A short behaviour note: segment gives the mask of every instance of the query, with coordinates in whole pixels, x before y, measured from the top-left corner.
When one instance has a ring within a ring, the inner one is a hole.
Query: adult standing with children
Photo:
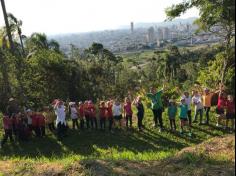
[[[163,124],[162,113],[163,115],[163,109],[162,96],[165,89],[165,84],[164,84],[162,89],[158,91],[157,90],[157,89],[153,87],[150,89],[150,93],[147,94],[147,96],[151,101],[152,105],[151,106],[152,112],[153,110],[154,122],[154,126],[157,127],[158,127],[158,120],[159,122],[160,128],[159,132],[162,132],[164,127]]]

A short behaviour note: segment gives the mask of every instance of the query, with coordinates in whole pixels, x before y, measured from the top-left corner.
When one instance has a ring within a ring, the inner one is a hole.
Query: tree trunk
[[[5,5],[5,1],[3,0],[1,0],[2,9],[5,22],[7,34],[10,45],[10,47],[13,54],[15,51],[14,45],[11,33],[10,27],[9,25],[7,13]]]
[[[231,41],[232,29],[230,28],[227,32],[226,39],[225,37],[226,45],[225,56],[224,58],[222,71],[221,78],[221,83],[224,84],[225,84],[225,78],[228,65],[228,63],[230,59],[231,55],[230,57],[231,47]]]
[[[21,45],[22,50],[22,54],[24,58],[25,57],[25,53],[24,46],[23,42],[22,35],[19,28],[18,29],[18,33]]]
[[[227,66],[227,60],[228,59],[224,58],[223,68],[222,69],[221,80],[221,84],[225,84],[225,78]]]

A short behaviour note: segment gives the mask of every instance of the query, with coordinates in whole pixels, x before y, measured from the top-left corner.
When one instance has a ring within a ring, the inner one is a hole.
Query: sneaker
[[[220,127],[220,126],[217,122],[216,127]]]
[[[160,133],[164,131],[163,130],[161,127],[159,130]]]

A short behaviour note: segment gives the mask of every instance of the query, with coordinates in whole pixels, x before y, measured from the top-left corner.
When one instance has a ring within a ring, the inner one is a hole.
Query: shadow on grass
[[[62,142],[58,142],[55,136],[49,133],[48,137],[42,138],[34,138],[27,142],[18,144],[12,144],[8,143],[0,152],[0,159],[15,158],[31,158],[35,159],[38,158],[43,157],[51,159],[59,159],[69,155],[76,155],[82,158],[108,158],[112,157],[114,151],[117,155],[125,151],[130,152],[135,155],[140,153],[165,152],[169,152],[169,150],[176,151],[180,150],[193,144],[197,144],[201,142],[206,138],[197,135],[200,131],[204,134],[208,134],[213,137],[218,135],[211,132],[211,129],[203,129],[199,127],[194,127],[197,134],[192,136],[194,137],[182,136],[177,133],[173,133],[166,131],[159,133],[157,129],[145,129],[144,132],[139,132],[136,130],[115,130],[114,135],[107,131],[94,130],[92,131],[84,130],[86,131],[80,131],[68,130],[68,137],[64,138]]]
[[[140,133],[135,130],[133,131],[119,130],[112,134],[107,131],[99,131],[101,130],[93,131],[78,131],[68,130],[68,137],[64,138],[60,143],[53,134],[43,138],[34,138],[27,142],[21,143],[12,144],[8,143],[0,152],[0,158],[18,157],[33,158],[41,157],[52,158],[59,158],[69,154],[76,155],[80,155],[81,157],[85,157],[100,158],[103,153],[96,149],[106,150],[109,152],[110,149],[114,149],[117,153],[125,151],[131,152],[135,154],[146,152],[151,152],[166,151],[172,148],[178,150],[183,148],[187,146],[179,142],[171,141],[173,140],[158,135],[154,135],[150,132]]]

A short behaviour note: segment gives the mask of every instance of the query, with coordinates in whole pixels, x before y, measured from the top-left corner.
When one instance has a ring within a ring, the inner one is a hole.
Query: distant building
[[[165,27],[164,29],[163,27],[163,40],[169,40],[171,37],[169,28]]]
[[[134,24],[135,23],[131,22],[131,33],[135,32],[134,31]]]
[[[155,43],[156,39],[155,36],[155,32],[154,27],[150,27],[148,30],[147,41],[149,43]]]
[[[157,40],[157,46],[158,48],[161,47],[161,42],[158,38]]]
[[[157,31],[157,39],[161,41],[162,39],[163,41],[163,32],[161,28],[158,28]]]

